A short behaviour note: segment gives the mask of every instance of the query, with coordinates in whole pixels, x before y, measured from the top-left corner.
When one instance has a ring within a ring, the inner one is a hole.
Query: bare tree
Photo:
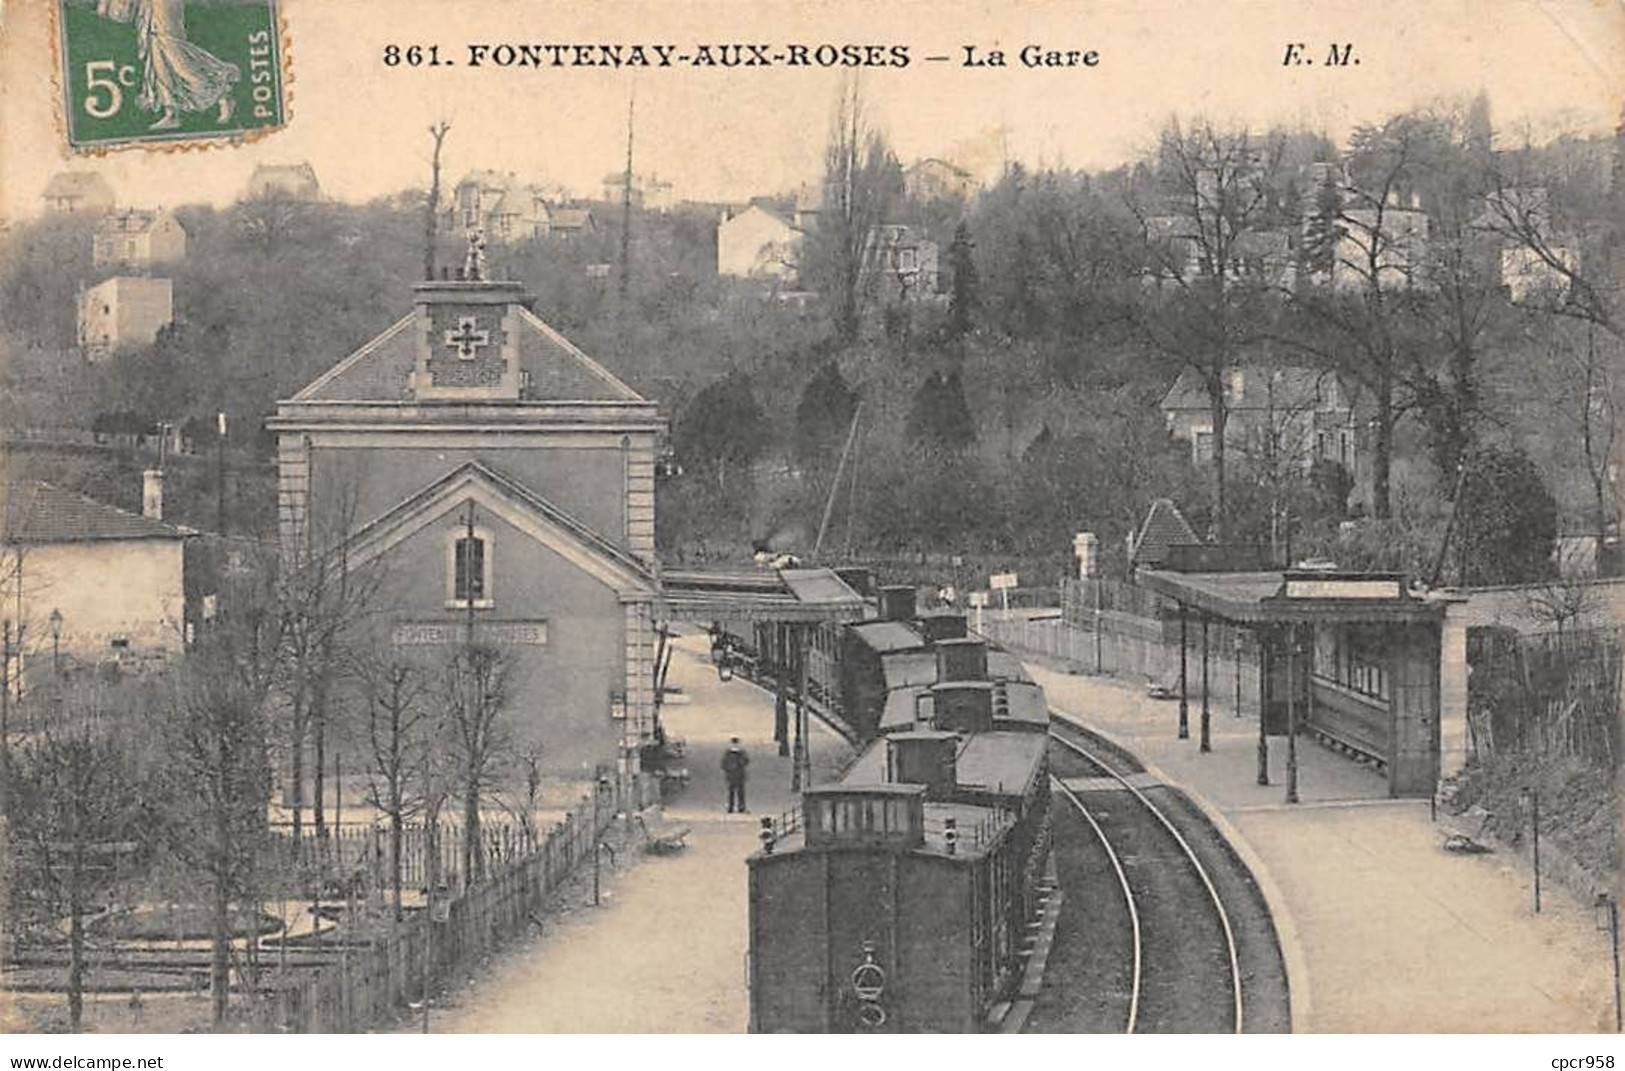
[[[1372,488],[1372,511],[1379,520],[1391,516],[1391,477],[1395,427],[1408,406],[1401,390],[1411,357],[1408,327],[1416,322],[1414,305],[1423,299],[1425,238],[1408,227],[1420,214],[1401,200],[1415,193],[1430,141],[1438,136],[1437,125],[1421,116],[1409,114],[1392,118],[1379,127],[1359,127],[1351,139],[1350,180],[1340,186],[1336,245],[1329,285],[1298,288],[1293,303],[1308,322],[1290,341],[1350,376],[1368,390],[1375,407]]]
[[[341,676],[347,664],[347,646],[355,640],[357,626],[366,619],[384,574],[381,559],[360,567],[353,562],[349,543],[356,524],[357,488],[339,481],[331,508],[322,511],[304,554],[285,562],[276,597],[282,622],[277,691],[285,716],[292,803],[292,832],[296,847],[302,839],[305,775],[305,748],[307,740],[313,745],[313,817],[318,840],[326,840],[325,788],[327,739]]]
[[[512,736],[504,716],[512,697],[515,671],[513,660],[499,648],[470,643],[459,648],[446,663],[439,701],[444,711],[450,758],[463,815],[463,872],[465,881],[474,882],[484,876],[484,855],[481,843],[481,810],[501,785],[511,754]]]
[[[109,890],[118,873],[118,861],[152,836],[155,826],[152,813],[159,800],[143,765],[148,756],[137,736],[111,716],[109,697],[92,687],[59,694],[50,720],[23,742],[7,774],[11,782],[8,822],[14,833],[19,860],[31,879],[15,892],[43,905],[52,917],[65,912],[68,922],[69,954],[67,993],[70,1030],[81,1027],[87,955],[86,917],[92,912],[93,900]]]
[[[415,786],[420,785],[423,766],[430,761],[436,720],[430,702],[431,681],[423,665],[389,652],[373,652],[356,659],[356,676],[361,680],[366,712],[365,733],[369,759],[367,801],[388,819],[390,843],[390,879],[395,919],[402,918],[402,846],[405,822],[422,811],[423,802]]]
[[[431,180],[425,210],[424,278],[433,281],[436,273],[436,249],[438,237],[439,207],[441,192],[441,158],[444,141],[451,128],[449,121],[443,118],[427,128],[433,143],[431,162]]]
[[[1204,121],[1185,129],[1172,120],[1160,135],[1159,168],[1171,215],[1155,214],[1142,204],[1129,205],[1140,223],[1151,286],[1137,323],[1144,338],[1177,366],[1195,372],[1208,399],[1211,422],[1213,490],[1212,535],[1217,541],[1226,538],[1228,520],[1227,475],[1228,372],[1246,349],[1268,337],[1265,309],[1272,290],[1269,274],[1247,251],[1271,222],[1273,184],[1283,151],[1281,138],[1256,139],[1244,131],[1226,131]]]
[[[831,304],[836,337],[846,344],[857,340],[878,278],[871,261],[877,256],[877,231],[901,193],[902,171],[883,135],[869,125],[856,80],[843,85],[826,150],[821,204],[813,230],[805,239],[803,257],[805,273]]]
[[[221,612],[209,628],[201,631],[187,659],[173,671],[165,736],[174,809],[168,829],[171,851],[206,880],[211,903],[213,949],[211,979],[215,1025],[224,1025],[228,1007],[232,945],[231,904],[257,901],[258,865],[263,852],[271,784],[266,709],[281,657],[286,620],[277,601],[274,566],[268,561],[240,577],[223,598]]]

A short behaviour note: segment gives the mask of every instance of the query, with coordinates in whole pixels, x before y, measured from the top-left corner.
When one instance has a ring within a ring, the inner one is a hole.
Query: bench
[[[679,851],[686,846],[685,839],[690,831],[689,825],[673,822],[665,818],[663,808],[657,805],[646,808],[633,814],[633,821],[643,834],[645,842],[645,850],[653,853],[662,854]]]

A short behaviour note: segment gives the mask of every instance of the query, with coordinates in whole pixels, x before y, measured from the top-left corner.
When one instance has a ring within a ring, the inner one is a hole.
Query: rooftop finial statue
[[[233,87],[242,78],[239,66],[226,62],[187,40],[184,15],[185,0],[98,0],[97,15],[114,21],[134,23],[143,76],[137,104],[144,111],[161,113],[149,130],[176,130],[180,125],[179,112],[199,112],[218,107],[217,123],[226,123],[234,112]]]
[[[468,281],[482,281],[485,277],[485,250],[486,242],[482,226],[476,226],[469,229],[467,233],[468,246],[463,273],[464,279]]]

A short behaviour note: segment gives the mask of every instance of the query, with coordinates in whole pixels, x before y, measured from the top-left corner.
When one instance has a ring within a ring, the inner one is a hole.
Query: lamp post
[[[1610,935],[1614,984],[1615,1030],[1618,1034],[1625,1026],[1625,1015],[1622,1016],[1619,911],[1617,902],[1607,891],[1597,893],[1595,906],[1599,914],[1607,912],[1607,923],[1598,927],[1607,929]]]
[[[1189,718],[1187,680],[1187,617],[1186,608],[1182,602],[1179,609],[1180,635],[1180,696],[1178,712],[1178,739],[1189,739]]]
[[[1242,670],[1243,642],[1240,628],[1236,627],[1233,633],[1233,659],[1235,695],[1234,716],[1239,719],[1243,716],[1242,703]]]
[[[48,618],[52,639],[52,645],[53,661],[52,665],[54,678],[60,679],[60,639],[63,617],[59,609],[54,608]]]
[[[1530,811],[1533,842],[1534,912],[1538,914],[1541,910],[1540,836],[1539,797],[1537,789],[1526,786],[1520,791],[1520,801]]]

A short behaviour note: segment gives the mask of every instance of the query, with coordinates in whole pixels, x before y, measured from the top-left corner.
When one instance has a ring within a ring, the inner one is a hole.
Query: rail
[[[1060,779],[1052,777],[1052,783],[1076,808],[1093,830],[1106,853],[1118,880],[1131,921],[1132,953],[1132,969],[1130,1002],[1124,1034],[1134,1034],[1137,1025],[1138,1009],[1142,980],[1142,948],[1141,925],[1137,905],[1119,856],[1104,831],[1084,804]]]
[[[1234,933],[1228,914],[1212,880],[1189,843],[1168,818],[1143,792],[1104,760],[1086,748],[1051,729],[1049,735],[1064,747],[1075,752],[1104,771],[1131,793],[1159,822],[1174,839],[1200,879],[1217,913],[1225,938],[1232,983],[1234,1033],[1242,1033],[1244,1028],[1243,997],[1239,959]],[[1073,724],[1062,714],[1052,709],[1051,717],[1065,725]]]

